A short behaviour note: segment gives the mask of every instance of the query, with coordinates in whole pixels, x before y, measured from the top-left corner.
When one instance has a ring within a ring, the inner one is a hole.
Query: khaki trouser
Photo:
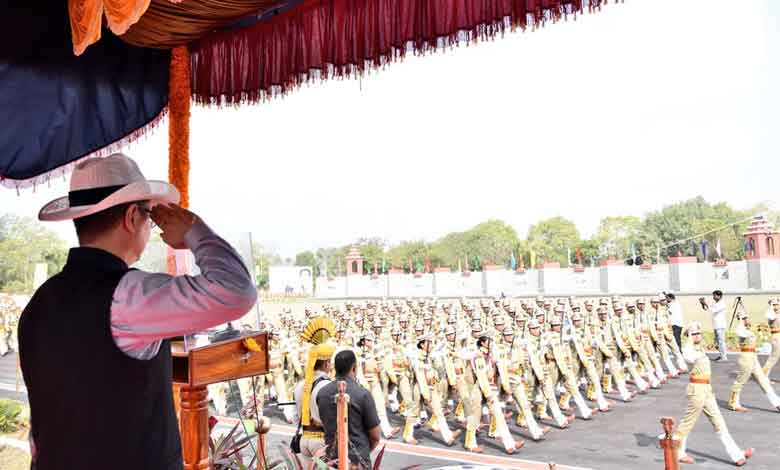
[[[649,386],[647,382],[642,378],[638,371],[635,363],[632,357],[625,357],[621,351],[620,353],[623,358],[621,367],[628,371],[631,378],[640,391],[646,390]]]
[[[593,395],[596,400],[599,409],[604,410],[608,409],[608,404],[602,390],[601,381],[596,368],[594,358],[589,356],[584,363],[577,361],[578,374],[574,376],[577,377],[584,375],[591,388],[593,391]],[[584,374],[581,373],[584,369]]]
[[[291,399],[284,372],[281,368],[276,368],[271,371],[273,379],[273,384],[277,397],[277,403],[288,403],[292,401]],[[292,423],[294,415],[295,407],[293,406],[284,406],[282,408],[284,416],[288,423]]]
[[[518,408],[519,418],[522,418],[530,433],[533,439],[538,440],[543,436],[543,431],[534,417],[530,401],[528,396],[525,382],[519,379],[512,382],[513,387],[512,392],[513,397]]]
[[[409,416],[410,411],[413,406],[414,397],[412,391],[411,386],[408,375],[404,374],[399,374],[398,379],[398,383],[397,385],[401,400],[402,412],[403,417]]]
[[[369,391],[374,401],[376,410],[380,421],[380,428],[385,438],[390,438],[392,435],[392,428],[389,423],[387,416],[385,397],[380,380],[376,375],[372,375],[371,377],[367,378]]]
[[[557,370],[557,364],[547,362],[542,366],[544,369],[544,377],[540,382],[534,374],[530,374],[530,378],[528,390],[531,392],[529,397],[536,397],[541,390],[542,397],[543,401],[539,405],[540,410],[545,411],[549,408],[553,418],[559,427],[564,427],[567,421],[562,412],[555,396],[554,387],[550,371]],[[543,413],[537,413],[540,415]]]
[[[758,383],[762,390],[767,396],[772,406],[776,407],[780,406],[780,400],[774,392],[768,379],[760,365],[756,353],[752,352],[741,352],[738,362],[740,370],[734,383],[731,389],[730,405],[734,407],[740,407],[740,394],[743,387],[752,375]]]
[[[773,333],[771,336],[771,340],[772,350],[769,356],[766,360],[763,369],[766,375],[769,376],[772,370],[780,358],[780,333]]]
[[[623,401],[628,401],[631,399],[631,395],[628,390],[624,373],[621,365],[617,358],[617,354],[616,350],[611,357],[606,358],[609,369],[615,381],[615,383]]]
[[[678,369],[673,362],[668,346],[661,336],[659,343],[657,343],[657,347],[660,352],[662,362],[672,377],[678,377],[679,375]]]
[[[710,384],[700,384],[690,383],[687,387],[687,402],[686,413],[681,420],[676,432],[682,439],[690,433],[701,414],[703,412],[711,423],[716,433],[726,429],[726,424],[719,410],[712,388]]]
[[[690,383],[687,388],[687,402],[686,413],[682,419],[675,433],[675,438],[682,441],[678,457],[682,458],[686,456],[687,438],[702,413],[708,418],[731,458],[735,462],[744,457],[744,454],[734,442],[729,433],[718,406],[710,384],[698,384]]]
[[[682,353],[670,329],[664,330],[664,338],[666,342],[671,349],[675,357],[678,369],[682,371],[687,371],[688,369],[687,365],[682,355]]]
[[[477,446],[476,435],[476,431],[482,417],[482,394],[477,384],[472,384],[464,379],[459,379],[460,384],[458,390],[465,392],[461,397],[464,403],[464,411],[466,415],[466,433],[464,445],[467,450]]]

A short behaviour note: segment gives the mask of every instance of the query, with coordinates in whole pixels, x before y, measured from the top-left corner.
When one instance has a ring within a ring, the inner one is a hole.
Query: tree
[[[614,257],[618,259],[626,259],[632,257],[631,246],[637,244],[642,224],[641,220],[637,217],[633,216],[615,216],[603,218],[600,222],[598,229],[591,242],[596,243],[599,250],[599,254]],[[639,247],[635,245],[635,251],[639,252]]]
[[[12,293],[30,293],[33,289],[35,264],[40,263],[46,263],[48,275],[52,275],[61,270],[67,258],[67,246],[55,233],[47,229],[31,218],[5,215],[0,218],[0,291]]]
[[[511,257],[511,253],[517,249],[519,241],[516,231],[510,226],[504,222],[499,220],[490,220],[474,227],[466,233],[466,241],[468,248],[474,255],[478,255],[483,262],[487,262],[495,264],[504,264]]]
[[[254,241],[253,244],[253,248],[254,262],[252,268],[256,279],[256,283],[259,288],[267,288],[269,280],[269,266],[282,264],[283,260],[281,256],[273,249]]]
[[[697,197],[668,206],[647,215],[643,221],[640,236],[643,247],[654,259],[659,248],[663,259],[674,256],[679,252],[686,256],[701,256],[700,246],[702,239],[708,239],[710,253],[714,253],[717,240],[720,236],[724,257],[728,259],[739,259],[743,257],[742,237],[754,209],[746,211],[736,211],[725,203],[710,204],[701,197]]]
[[[378,237],[365,237],[359,239],[351,245],[346,247],[347,251],[353,246],[357,246],[364,259],[363,264],[363,271],[366,273],[373,272],[375,265],[380,271],[382,268],[382,260],[385,259],[385,248],[387,245],[387,241]]]
[[[409,271],[414,271],[418,265],[424,265],[427,260],[431,260],[431,256],[432,252],[430,244],[422,240],[416,241],[403,241],[388,251],[388,257],[393,266],[401,267]]]
[[[295,263],[294,261],[295,266],[305,266],[314,267],[316,273],[316,258],[315,254],[311,251],[306,251],[296,254],[295,259]]]
[[[580,241],[580,235],[574,223],[562,217],[554,217],[542,221],[530,227],[527,239],[529,245],[529,249],[536,253],[537,260],[542,261],[557,261],[561,263],[561,266],[569,266],[570,262],[567,258],[567,249],[571,249],[573,254]]]

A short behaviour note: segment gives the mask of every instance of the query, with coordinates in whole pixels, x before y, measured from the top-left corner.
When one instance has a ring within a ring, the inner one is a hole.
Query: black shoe
[[[719,356],[713,359],[714,362],[715,360],[715,362],[723,360],[723,357],[721,356]]]

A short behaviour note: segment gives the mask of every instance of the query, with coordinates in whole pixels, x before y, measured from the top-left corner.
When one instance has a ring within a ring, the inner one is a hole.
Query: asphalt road
[[[604,470],[658,470],[664,467],[662,452],[658,446],[657,436],[661,433],[660,418],[668,415],[679,421],[686,407],[685,391],[687,375],[626,404],[620,403],[615,395],[616,408],[609,413],[599,414],[591,421],[577,419],[569,430],[554,430],[541,442],[526,441],[525,447],[507,460],[499,444],[483,436],[479,438],[487,451],[483,456],[462,453],[460,443],[449,449],[441,443],[438,436],[425,429],[417,430],[419,445],[413,446],[403,444],[396,439],[389,442],[382,467],[391,470],[418,468],[425,469],[460,463],[491,465],[496,468],[541,468],[527,461],[550,462],[571,466]],[[713,363],[713,385],[730,432],[741,448],[755,447],[755,454],[746,467],[751,469],[776,470],[780,468],[780,413],[771,408],[766,397],[755,382],[749,382],[743,391],[741,403],[749,409],[748,413],[736,413],[725,409],[730,387],[736,375],[736,355],[727,363]],[[713,470],[734,468],[706,418],[702,415],[688,441],[688,452],[696,461],[696,465],[683,468]],[[270,454],[274,455],[280,442],[288,440],[293,428],[280,421],[281,413],[270,405],[265,413],[273,418],[274,424],[269,440]],[[16,379],[15,370],[16,357],[10,355],[0,359],[0,397],[11,397],[5,388],[13,388]],[[512,431],[520,438],[528,438],[524,431],[512,425]],[[402,425],[400,418],[391,417],[394,425]],[[780,379],[780,365],[772,372]],[[459,427],[458,423],[450,423],[453,428]]]

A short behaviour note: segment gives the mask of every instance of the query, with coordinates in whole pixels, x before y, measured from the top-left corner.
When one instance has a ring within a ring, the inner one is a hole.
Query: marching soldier
[[[490,415],[490,431],[500,438],[507,454],[512,454],[524,445],[524,441],[515,441],[508,428],[505,417],[498,399],[498,380],[495,359],[491,353],[491,341],[489,337],[482,335],[477,341],[478,350],[473,362],[473,369],[478,387],[481,392],[481,397],[486,402]]]
[[[528,340],[520,344],[526,347],[526,356],[527,360],[526,369],[532,372],[529,376],[529,397],[535,397],[540,391],[544,401],[539,403],[536,415],[541,418],[548,418],[546,411],[548,407],[555,422],[560,429],[566,429],[574,419],[574,415],[564,416],[555,397],[554,389],[551,377],[551,369],[555,367],[554,361],[548,361],[544,354],[547,347],[547,340],[542,332],[541,326],[537,319],[530,319],[528,323]]]
[[[588,387],[596,401],[599,411],[605,412],[611,409],[609,404],[603,394],[599,377],[595,365],[595,361],[593,355],[593,348],[596,342],[591,336],[590,331],[585,327],[582,314],[579,312],[574,312],[572,316],[573,328],[573,333],[570,339],[576,353],[576,359],[572,362],[573,366],[573,376],[578,379],[581,376],[585,377],[588,383]]]
[[[504,345],[499,352],[498,366],[502,389],[508,396],[512,397],[517,408],[517,424],[522,427],[527,428],[533,440],[538,441],[542,439],[544,435],[550,431],[549,427],[540,427],[534,416],[526,385],[525,370],[523,365],[527,360],[523,357],[525,352],[520,342],[523,341],[515,337],[513,327],[508,327],[503,330]]]
[[[566,411],[570,411],[568,404],[569,399],[572,397],[583,418],[587,420],[591,419],[594,412],[586,403],[580,392],[575,378],[571,368],[572,357],[568,344],[563,337],[562,328],[562,321],[560,317],[556,316],[550,320],[551,330],[549,337],[547,356],[552,359],[556,367],[552,370],[552,384],[562,380],[566,392],[561,397],[560,407]]]
[[[610,391],[613,378],[623,401],[626,402],[632,401],[635,395],[628,390],[625,379],[624,370],[618,359],[620,351],[615,340],[612,324],[608,317],[607,307],[601,306],[598,309],[599,322],[595,327],[595,339],[597,347],[597,354],[601,359],[597,362],[601,363],[604,371],[602,377],[602,391],[606,392]]]
[[[640,375],[633,360],[632,354],[633,352],[630,342],[631,332],[627,329],[628,325],[623,316],[623,306],[617,302],[613,308],[615,315],[611,322],[612,334],[620,352],[620,356],[618,358],[618,362],[622,363],[620,369],[627,370],[638,389],[640,393],[645,393],[650,386]]]
[[[751,324],[747,314],[743,311],[737,312],[737,322],[736,333],[739,339],[740,349],[741,353],[739,357],[738,363],[740,370],[732,387],[728,406],[732,411],[745,412],[748,410],[740,404],[740,394],[743,387],[752,376],[758,383],[773,407],[780,411],[780,400],[772,388],[770,383],[759,363],[756,351],[756,335],[751,329]]]
[[[399,428],[390,426],[387,416],[385,397],[382,388],[379,366],[381,359],[376,356],[375,349],[375,342],[373,333],[365,333],[359,343],[361,350],[361,363],[362,375],[365,381],[366,387],[371,394],[375,404],[380,422],[380,427],[385,438],[390,439],[394,437],[398,432]]]
[[[649,341],[649,334],[642,315],[637,311],[635,303],[629,302],[626,306],[626,328],[629,332],[629,340],[632,348],[636,353],[643,368],[648,375],[650,384],[652,388],[659,388],[666,380],[665,374],[660,370],[660,363],[656,366],[655,357],[652,350],[648,349],[647,344]]]
[[[289,392],[285,378],[285,363],[289,355],[285,348],[285,345],[278,327],[271,328],[269,339],[269,368],[278,403],[289,403],[292,398]],[[293,424],[294,413],[294,409],[289,406],[282,407],[285,419],[289,424]]]
[[[735,443],[728,430],[720,411],[710,383],[711,373],[710,361],[706,354],[702,340],[701,325],[697,322],[692,322],[688,327],[686,333],[690,342],[685,346],[684,359],[691,364],[690,379],[686,394],[688,401],[685,415],[682,419],[675,433],[674,438],[681,441],[678,453],[680,463],[692,464],[695,460],[686,453],[688,436],[702,412],[706,415],[730,457],[736,466],[742,466],[753,454],[754,450],[750,448],[744,451]]]
[[[769,377],[773,368],[780,358],[780,300],[773,298],[770,302],[770,307],[766,314],[768,325],[770,330],[772,350],[763,367],[764,372],[767,377]]]
[[[442,399],[438,385],[440,378],[433,364],[432,335],[427,334],[417,338],[417,350],[411,360],[415,378],[412,406],[410,412],[412,417],[416,418],[419,414],[423,404],[428,405],[431,410],[432,425],[441,435],[446,445],[451,446],[455,443],[461,432],[461,430],[451,431],[443,413]],[[413,425],[407,432],[406,428],[404,439],[409,443],[416,443],[413,434]]]

